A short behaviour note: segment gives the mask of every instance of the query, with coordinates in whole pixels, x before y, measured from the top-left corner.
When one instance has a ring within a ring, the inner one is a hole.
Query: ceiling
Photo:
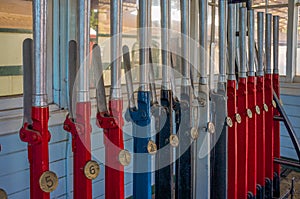
[[[27,0],[0,0],[0,28],[28,29],[32,29],[31,6],[32,2]],[[99,14],[98,16],[99,22],[98,26],[101,33],[109,33],[110,15],[110,0],[92,0],[91,4],[93,9],[97,9]],[[137,26],[137,17],[135,13],[137,9],[136,0],[123,0],[123,31],[129,31]],[[273,14],[280,16],[280,29],[282,33],[286,33],[287,29],[287,8],[273,8],[268,10]],[[287,4],[289,0],[269,0],[268,3],[270,5]],[[253,6],[259,6],[264,7],[266,0],[254,0]],[[172,0],[172,7],[177,5],[179,1]],[[159,0],[153,0],[153,4],[159,4]],[[261,9],[257,11],[265,11],[265,9]],[[299,28],[300,26],[300,19],[299,21]],[[300,27],[299,29],[299,36],[300,34]]]

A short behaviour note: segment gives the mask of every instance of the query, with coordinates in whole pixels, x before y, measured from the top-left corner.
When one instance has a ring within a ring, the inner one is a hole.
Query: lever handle
[[[24,106],[24,118],[23,123],[27,123],[32,124],[32,118],[31,120],[32,110],[32,103],[33,83],[33,40],[28,38],[24,40],[23,45],[23,69],[24,73],[23,78],[24,103],[23,108]]]
[[[103,69],[101,57],[101,51],[100,47],[96,44],[93,46],[92,59],[92,63],[96,71],[95,72],[96,76],[95,79],[97,83],[96,92],[97,110],[98,112],[103,113],[107,113],[108,111],[107,106],[106,97],[103,74]]]
[[[124,45],[122,49],[123,51],[123,58],[125,70],[125,73],[127,92],[129,104],[129,108],[132,109],[136,109],[135,101],[134,96],[133,88],[133,84],[131,70],[130,56],[129,49],[127,45]]]
[[[156,92],[155,81],[154,74],[153,63],[152,54],[152,50],[153,49],[149,48],[149,58],[150,68],[149,73],[150,71],[149,78],[150,83],[151,99],[151,104],[157,104],[158,102]]]

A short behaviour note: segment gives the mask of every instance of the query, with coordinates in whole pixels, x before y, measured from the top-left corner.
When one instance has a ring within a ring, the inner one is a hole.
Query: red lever
[[[257,167],[256,163],[257,157],[257,146],[256,139],[257,135],[256,128],[256,120],[257,116],[255,106],[256,108],[256,77],[252,76],[249,76],[247,85],[248,89],[248,110],[247,115],[249,119],[248,120],[248,173],[248,192],[251,192],[255,197],[256,195],[257,176],[256,178]]]
[[[280,122],[278,121],[274,121],[274,158],[280,158]],[[279,75],[277,74],[273,74],[273,84],[274,92],[278,95],[276,96],[280,97],[279,80]],[[277,172],[275,173],[280,174],[280,165],[278,164],[274,164],[274,172]],[[277,109],[274,109],[274,115],[279,115],[279,111],[278,113]]]
[[[238,152],[237,145],[237,124],[235,121],[235,115],[237,111],[236,100],[236,81],[234,80],[228,80],[227,83],[227,95],[228,97],[227,102],[228,116],[230,117],[232,125],[228,127],[228,193],[227,197],[233,199],[237,199],[237,150]]]
[[[105,155],[105,194],[107,199],[124,199],[124,166],[120,163],[118,158],[120,151],[124,149],[123,136],[122,128],[124,123],[122,116],[123,104],[122,100],[111,100],[109,103],[110,116],[103,116],[103,114],[97,113],[97,120],[98,126],[104,129],[104,133]]]
[[[28,142],[28,157],[30,165],[30,199],[50,199],[50,194],[42,190],[40,186],[40,178],[44,172],[49,170],[48,144],[50,140],[50,134],[48,130],[49,111],[48,107],[32,107],[32,119],[33,123],[30,127],[26,122],[20,131],[20,139],[24,142]]]
[[[269,178],[272,182],[273,178],[273,154],[274,156],[273,149],[274,138],[273,129],[273,109],[272,105],[273,95],[272,76],[271,74],[265,74],[265,104],[267,105],[268,109],[265,114],[265,137],[266,135],[265,142],[265,148],[266,158],[265,156],[266,162],[266,167],[265,169],[266,173],[265,173],[267,178]]]
[[[247,198],[247,181],[248,153],[248,119],[246,115],[247,101],[247,78],[239,78],[238,88],[237,95],[237,106],[238,112],[240,115],[241,122],[237,125],[237,140],[238,152],[237,156],[238,160],[238,185],[237,183],[238,191],[238,198]]]
[[[92,199],[92,181],[86,177],[85,172],[84,174],[84,169],[86,165],[91,159],[91,138],[90,138],[92,130],[90,123],[91,111],[91,102],[78,102],[76,105],[76,124],[67,115],[67,117],[64,123],[64,129],[72,134],[72,148],[74,155],[73,157],[74,171],[73,175],[74,179],[74,199]]]
[[[260,168],[258,169],[257,170],[257,183],[263,187],[265,187],[265,136],[265,113],[263,103],[264,105],[264,77],[262,76],[258,76],[257,78],[257,82],[256,103],[259,108],[259,110],[260,114],[257,114],[257,124],[256,128],[257,132],[257,168]]]

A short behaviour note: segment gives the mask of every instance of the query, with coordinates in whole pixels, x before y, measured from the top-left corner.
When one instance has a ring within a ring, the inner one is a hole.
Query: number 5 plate
[[[43,191],[49,193],[53,191],[57,188],[58,183],[58,179],[56,174],[54,172],[50,171],[45,171],[41,176],[39,180],[40,187],[42,190]]]
[[[96,161],[90,160],[92,161],[87,162],[84,168],[84,173],[86,177],[87,178],[92,180],[96,178],[99,174],[100,173],[100,169],[99,165]]]

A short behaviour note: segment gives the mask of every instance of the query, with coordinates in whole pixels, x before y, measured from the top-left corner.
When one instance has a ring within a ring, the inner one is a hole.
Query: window
[[[285,76],[286,74],[286,63],[287,43],[287,32],[288,12],[288,1],[286,0],[273,0],[268,2],[270,3],[268,5],[271,7],[267,9],[267,12],[272,14],[273,16],[276,15],[280,17],[279,24],[279,61],[279,74]],[[266,13],[265,5],[265,1],[257,0],[255,0],[253,6],[255,9],[256,13],[258,12],[262,12]],[[273,69],[273,52],[272,55],[272,67]],[[255,13],[255,21],[257,20],[257,16]]]
[[[14,1],[6,0],[0,2],[0,96],[5,96],[18,95],[23,93],[23,80],[22,73],[23,75],[22,62],[22,43],[24,39],[32,37],[32,1],[20,1],[22,0]]]

